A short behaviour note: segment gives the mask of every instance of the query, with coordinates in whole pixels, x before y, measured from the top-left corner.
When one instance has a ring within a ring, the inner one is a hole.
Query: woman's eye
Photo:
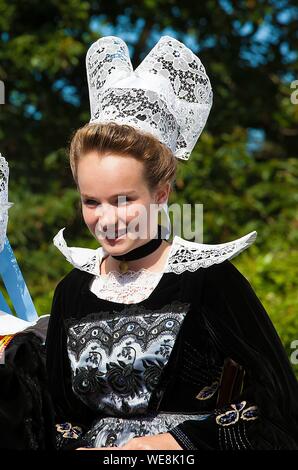
[[[119,199],[121,200],[114,202],[117,204],[118,203],[119,204],[126,203],[132,200],[129,198],[125,198],[127,199]]]
[[[114,205],[123,205],[121,204],[129,202],[133,199],[129,198],[117,200],[115,200]],[[101,204],[94,200],[88,199],[83,201],[85,205],[96,205]]]
[[[89,200],[85,200],[84,203],[86,205],[97,205],[98,203],[96,201],[88,199]]]

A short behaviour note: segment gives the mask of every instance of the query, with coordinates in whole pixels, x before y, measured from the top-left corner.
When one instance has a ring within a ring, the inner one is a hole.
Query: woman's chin
[[[105,249],[109,250],[112,248],[119,248],[120,251],[123,251],[124,248],[130,248],[131,245],[134,241],[130,239],[126,234],[123,235],[117,238],[113,238],[109,239],[110,238],[106,238],[103,240],[99,240],[104,247]]]

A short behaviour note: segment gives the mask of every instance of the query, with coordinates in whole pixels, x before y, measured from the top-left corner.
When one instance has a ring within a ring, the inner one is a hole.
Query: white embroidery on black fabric
[[[241,435],[241,426],[238,426],[237,429],[238,434],[241,445],[244,449],[247,449],[247,447],[244,442]]]
[[[229,441],[230,441],[232,450],[234,450],[233,440],[232,439],[231,432],[229,428],[227,428],[226,431],[228,435]]]
[[[250,441],[247,436],[246,431],[246,425],[243,421],[243,432],[245,439],[247,442],[250,448],[253,449],[253,447]]]
[[[197,450],[196,446],[192,443],[185,433],[180,430],[179,428],[176,428],[172,430],[174,437],[177,436],[178,440],[179,438],[180,440],[184,446],[185,450]]]
[[[227,405],[225,412],[220,413],[220,409],[215,412],[219,414],[215,418],[216,422],[218,425],[218,437],[220,449],[242,449],[253,448],[246,434],[246,423],[243,417],[248,410],[250,414],[250,420],[257,419],[257,407],[255,406],[246,407],[246,400],[239,403],[229,405],[230,409],[229,410]],[[243,438],[241,435],[243,432]]]
[[[127,307],[109,319],[105,312],[96,319],[96,314],[92,314],[92,319],[88,316],[69,326],[67,346],[71,365],[73,380],[73,390],[90,408],[99,411],[104,410],[106,414],[122,416],[122,415],[146,413],[151,393],[156,389],[163,370],[169,359],[178,333],[190,305],[186,303],[176,301],[156,311],[149,311],[142,307],[133,306]]]
[[[225,445],[225,449],[228,449],[229,448],[227,440],[226,430],[227,429],[223,428],[224,438]]]
[[[237,437],[235,431],[235,430],[233,427],[232,430],[234,441],[239,451],[241,448],[239,445],[238,440],[237,442]]]
[[[219,427],[218,430],[219,446],[220,450],[223,450],[224,448],[222,437],[222,432],[225,430]]]

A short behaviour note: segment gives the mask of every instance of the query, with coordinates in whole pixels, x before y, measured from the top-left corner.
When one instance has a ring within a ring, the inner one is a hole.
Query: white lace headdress
[[[8,201],[8,188],[9,168],[8,163],[4,157],[0,154],[0,252],[3,250],[5,242],[6,234],[8,219],[8,209],[14,204],[9,202]]]
[[[176,157],[184,160],[188,159],[206,123],[212,104],[213,94],[209,78],[201,61],[192,51],[179,41],[169,36],[163,36],[134,71],[131,63],[127,45],[121,38],[113,36],[107,36],[101,38],[91,45],[86,55],[86,65],[89,91],[91,114],[90,122],[108,122],[112,121],[122,124],[128,124],[154,135],[171,149]]]

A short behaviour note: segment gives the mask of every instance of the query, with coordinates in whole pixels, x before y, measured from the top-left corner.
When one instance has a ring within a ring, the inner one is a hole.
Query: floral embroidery
[[[111,318],[110,312],[100,312],[91,314],[77,322],[75,319],[69,323],[67,347],[71,365],[73,390],[82,401],[95,411],[104,411],[105,414],[114,415],[145,414],[152,395],[158,387],[162,372],[170,358],[176,338],[189,307],[189,303],[175,301],[154,312],[149,311],[142,306],[132,305],[123,309]]]
[[[223,413],[216,416],[216,423],[221,426],[228,426],[237,423],[239,419],[245,420],[246,421],[250,420],[254,420],[258,418],[258,410],[256,406],[250,406],[246,408],[247,401],[242,401],[241,403],[235,404],[231,404],[230,409]]]
[[[99,389],[102,393],[107,390],[106,382],[101,378],[104,374],[97,369],[88,365],[87,368],[77,368],[76,373],[74,377],[73,384],[74,388],[80,393],[85,394],[92,392]]]
[[[156,387],[158,383],[163,367],[163,363],[159,360],[153,361],[147,359],[142,361],[145,368],[144,375],[144,377],[145,383],[149,391],[153,391]]]
[[[257,417],[257,407],[255,406],[251,406],[242,412],[241,418],[244,420],[255,420]]]
[[[61,433],[63,438],[67,438],[78,439],[81,433],[82,433],[82,429],[80,427],[76,426],[72,426],[72,424],[68,422],[64,422],[66,423],[56,424],[56,429],[58,433]]]
[[[141,370],[134,368],[132,364],[127,364],[122,361],[118,361],[118,364],[113,362],[107,364],[107,381],[115,392],[117,392],[124,396],[130,396],[133,398],[137,395],[142,383],[141,377]]]
[[[219,383],[218,381],[214,381],[210,386],[206,386],[197,394],[196,398],[200,400],[206,400],[212,397],[218,389],[219,385]]]

